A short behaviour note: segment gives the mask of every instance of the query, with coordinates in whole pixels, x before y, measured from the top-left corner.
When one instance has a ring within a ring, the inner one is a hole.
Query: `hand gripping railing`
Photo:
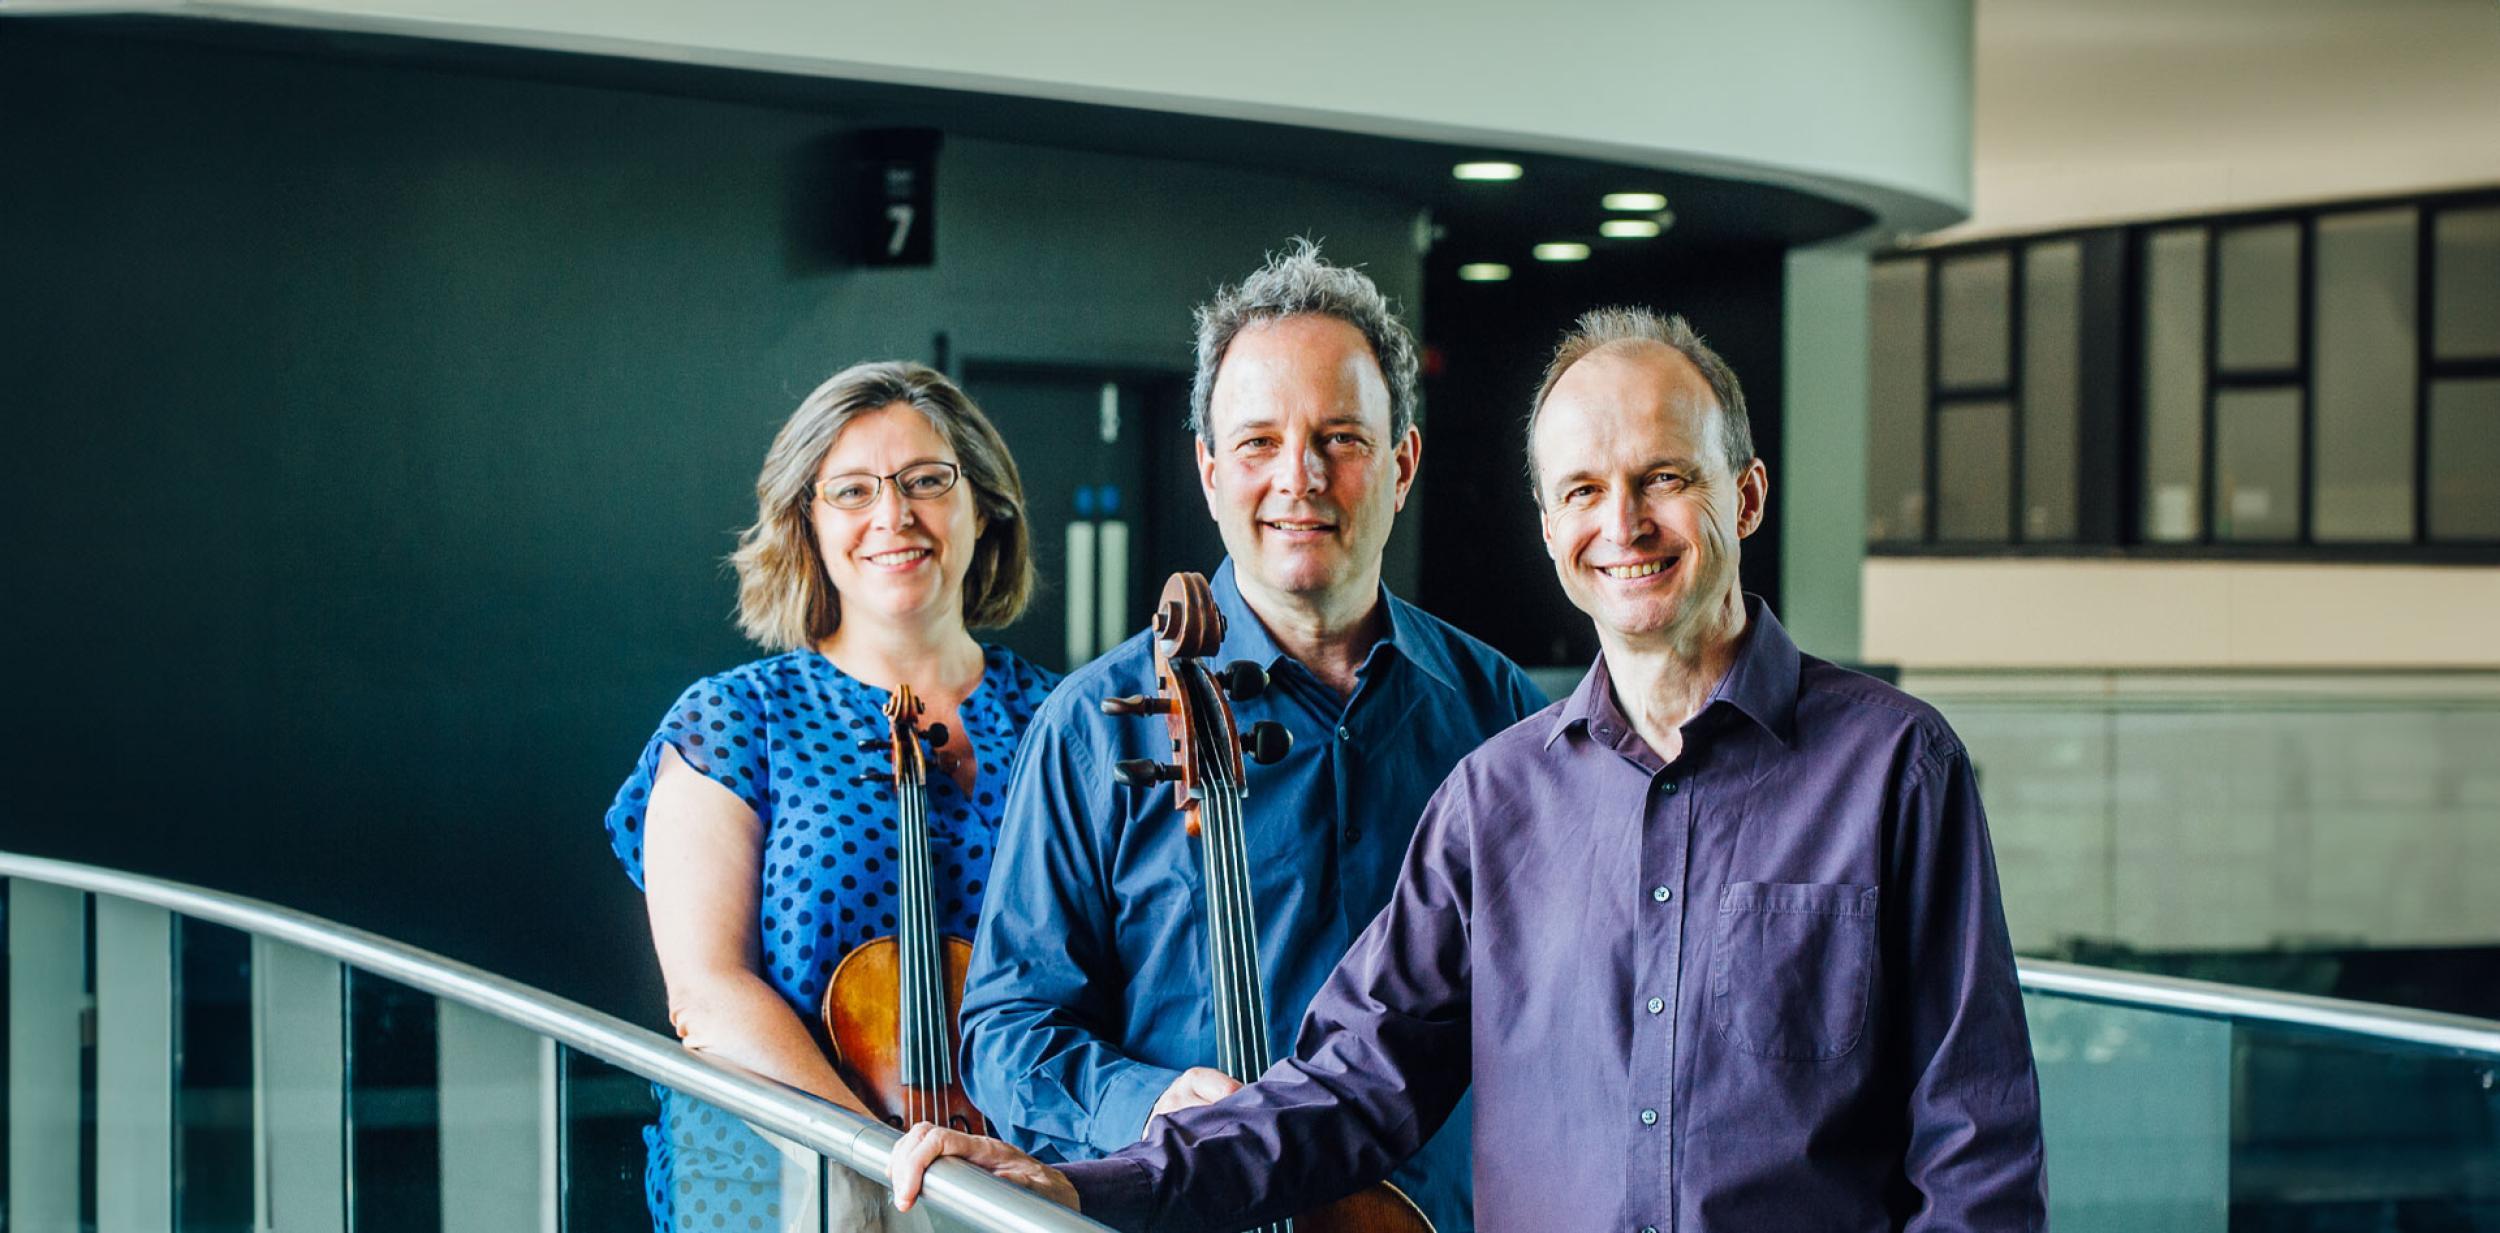
[[[674,1041],[612,1016],[405,944],[297,911],[230,894],[88,865],[0,852],[0,876],[148,905],[330,957],[346,965],[466,1006],[717,1107],[876,1181],[882,1187],[898,1133],[876,1120],[725,1062],[686,1050]],[[1105,1227],[961,1162],[943,1159],[926,1175],[923,1204],[976,1230],[1087,1233]]]

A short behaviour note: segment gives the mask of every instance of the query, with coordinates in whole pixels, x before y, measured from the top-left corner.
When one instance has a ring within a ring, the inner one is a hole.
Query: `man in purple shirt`
[[[1049,1169],[987,1140],[917,1127],[896,1154],[896,1196],[907,1203],[936,1155],[960,1155],[1121,1228],[1234,1230],[1284,1216],[1381,1176],[1431,1134],[1472,1079],[1477,1120],[1476,1219],[1484,1230],[2038,1230],[2047,1220],[2036,1082],[1986,828],[1966,752],[1936,711],[1893,688],[1800,653],[1767,608],[1738,589],[1739,541],[1760,526],[1768,491],[1734,375],[1682,322],[1636,309],[1589,313],[1556,352],[1529,426],[1529,461],[1548,551],[1570,599],[1594,620],[1604,653],[1573,696],[1507,730],[1461,762],[1425,811],[1392,898],[1312,1002],[1293,1057],[1217,1104],[1170,1116],[1141,1144],[1105,1159]]]

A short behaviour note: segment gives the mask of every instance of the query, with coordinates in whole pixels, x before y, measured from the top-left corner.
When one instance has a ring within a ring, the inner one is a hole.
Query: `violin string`
[[[920,1096],[925,1120],[937,1121],[938,1084],[936,1049],[931,1037],[941,1013],[932,1002],[932,962],[934,958],[934,914],[929,892],[928,873],[930,838],[927,829],[926,786],[917,795],[909,868],[905,873],[914,925],[914,999],[918,1009],[913,1040],[919,1054]]]

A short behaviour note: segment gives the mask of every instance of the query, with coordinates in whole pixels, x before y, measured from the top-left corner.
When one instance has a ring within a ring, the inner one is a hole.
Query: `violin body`
[[[865,942],[843,958],[829,979],[821,1013],[835,1065],[869,1108],[897,1129],[923,1122],[976,1134],[988,1134],[988,1125],[964,1092],[955,1062],[959,1041],[957,1022],[971,950],[969,943],[939,932],[928,820],[929,749],[947,743],[943,725],[923,731],[917,723],[924,708],[908,684],[897,686],[884,712],[890,724],[886,738],[860,742],[861,752],[886,752],[892,761],[889,773],[862,772],[853,782],[890,784],[895,798],[895,934]]]
[[[894,936],[873,939],[850,952],[835,968],[822,1010],[835,1063],[858,1095],[891,1126],[906,1130],[911,1120],[923,1120],[971,1134],[990,1135],[988,1124],[966,1095],[959,1078],[937,1091],[910,1092],[903,1085],[897,992],[900,982],[900,949]],[[972,946],[963,939],[949,936],[942,939],[946,1023],[957,1021]],[[961,1043],[950,1025],[948,1045],[950,1052]],[[926,1116],[933,1106],[938,1116]]]

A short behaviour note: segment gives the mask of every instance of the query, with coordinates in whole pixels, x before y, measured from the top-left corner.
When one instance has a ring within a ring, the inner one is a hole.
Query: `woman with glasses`
[[[957,386],[920,364],[861,364],[835,375],[805,399],[772,442],[757,483],[758,513],[734,555],[743,632],[779,653],[696,681],[670,708],[606,816],[612,846],[645,896],[674,1026],[687,1045],[864,1112],[866,1107],[830,1063],[818,1013],[832,968],[861,942],[895,932],[894,793],[880,780],[889,762],[858,743],[886,735],[884,708],[895,686],[908,684],[924,704],[923,726],[944,726],[948,773],[930,775],[928,812],[939,928],[968,938],[976,925],[1013,748],[1056,676],[970,633],[1014,621],[1034,587],[1020,476],[993,425]],[[780,1169],[778,1154],[731,1115],[663,1089],[659,1124],[648,1129],[647,1194],[656,1229],[737,1233],[794,1226],[813,1217],[813,1169]],[[879,1196],[862,1185],[831,1197],[857,1227],[874,1227]]]

